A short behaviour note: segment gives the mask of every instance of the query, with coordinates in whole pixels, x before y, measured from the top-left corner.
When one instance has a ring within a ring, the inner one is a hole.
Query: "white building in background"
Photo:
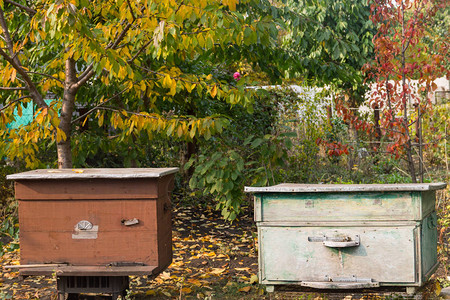
[[[281,90],[290,89],[298,95],[297,110],[297,115],[299,120],[307,120],[318,125],[327,117],[327,107],[333,108],[333,99],[330,93],[324,95],[324,88],[295,85],[282,86],[280,85],[269,85],[271,86],[266,86],[250,87],[253,88],[257,88],[267,90]],[[283,107],[279,107],[282,113],[285,108]]]
[[[434,82],[437,86],[437,89],[430,95],[433,105],[438,105],[446,103],[450,103],[450,80],[444,77],[442,77],[435,80]],[[372,110],[370,107],[369,102],[371,95],[377,91],[373,87],[366,96],[366,102],[359,107],[358,110],[361,114],[371,114]],[[413,93],[417,94],[418,86],[418,80],[412,80],[409,82]],[[391,80],[392,85],[395,82]],[[400,89],[400,86],[397,88]]]
[[[450,102],[450,80],[447,78],[443,77],[435,80],[435,82],[437,85],[437,89],[434,93],[433,98],[433,103],[437,104],[441,104]]]

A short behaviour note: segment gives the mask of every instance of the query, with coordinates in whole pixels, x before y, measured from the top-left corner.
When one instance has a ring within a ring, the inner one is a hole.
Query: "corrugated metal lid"
[[[34,180],[57,179],[91,179],[95,178],[114,179],[145,178],[156,178],[178,172],[179,168],[173,168],[102,168],[80,169],[41,169],[9,175],[8,174],[7,179],[12,180]]]
[[[261,193],[268,192],[282,193],[299,192],[307,193],[316,192],[381,192],[404,191],[420,191],[437,190],[445,188],[447,184],[445,183],[430,183],[408,184],[302,184],[285,183],[267,187],[245,187],[245,192]]]

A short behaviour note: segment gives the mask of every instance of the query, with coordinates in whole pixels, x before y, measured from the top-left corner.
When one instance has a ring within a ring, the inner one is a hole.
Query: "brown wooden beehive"
[[[15,180],[15,191],[19,206],[20,246],[20,264],[26,267],[20,269],[21,274],[26,275],[50,274],[55,271],[54,265],[58,265],[57,272],[64,275],[137,275],[157,273],[167,267],[172,261],[171,208],[169,195],[173,185],[173,178],[178,168],[144,168],[140,169],[99,169],[55,170],[45,169],[9,175],[8,179]],[[27,264],[38,266],[45,265],[41,267],[26,268]],[[52,267],[46,268],[47,264]]]

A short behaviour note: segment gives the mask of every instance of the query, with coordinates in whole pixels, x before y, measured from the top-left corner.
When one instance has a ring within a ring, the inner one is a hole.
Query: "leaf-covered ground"
[[[244,215],[241,219],[230,224],[210,209],[175,207],[173,214],[173,263],[168,269],[155,278],[139,277],[132,277],[130,287],[131,298],[142,299],[192,298],[198,299],[227,297],[228,293],[238,297],[243,296],[262,298],[264,292],[257,284],[257,247],[256,228],[250,215]],[[0,299],[9,297],[13,299],[54,299],[56,295],[56,283],[54,278],[34,276],[20,279],[16,270],[5,270],[0,279]],[[1,265],[19,264],[19,251],[5,254],[2,258]]]
[[[145,299],[153,300],[166,299],[317,299],[386,299],[373,294],[364,296],[350,293],[330,294],[301,293],[289,291],[282,291],[271,294],[267,294],[257,282],[257,243],[256,228],[250,212],[231,224],[225,221],[212,209],[176,207],[173,214],[173,246],[174,254],[172,266],[155,278],[141,277],[132,277],[130,287],[129,298],[138,300]],[[9,270],[3,272],[0,281],[0,299],[56,299],[56,283],[53,277],[31,277],[20,279],[17,272]],[[18,264],[19,251],[3,255],[1,265]],[[104,299],[100,296],[85,295],[82,299]]]

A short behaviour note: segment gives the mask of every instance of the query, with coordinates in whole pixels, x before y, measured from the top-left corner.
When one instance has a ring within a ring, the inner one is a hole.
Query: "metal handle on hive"
[[[308,237],[308,241],[311,242],[322,242],[324,246],[331,248],[341,248],[356,247],[360,245],[360,236],[355,234],[355,238],[351,238],[347,236],[329,237],[324,236],[320,237]]]

